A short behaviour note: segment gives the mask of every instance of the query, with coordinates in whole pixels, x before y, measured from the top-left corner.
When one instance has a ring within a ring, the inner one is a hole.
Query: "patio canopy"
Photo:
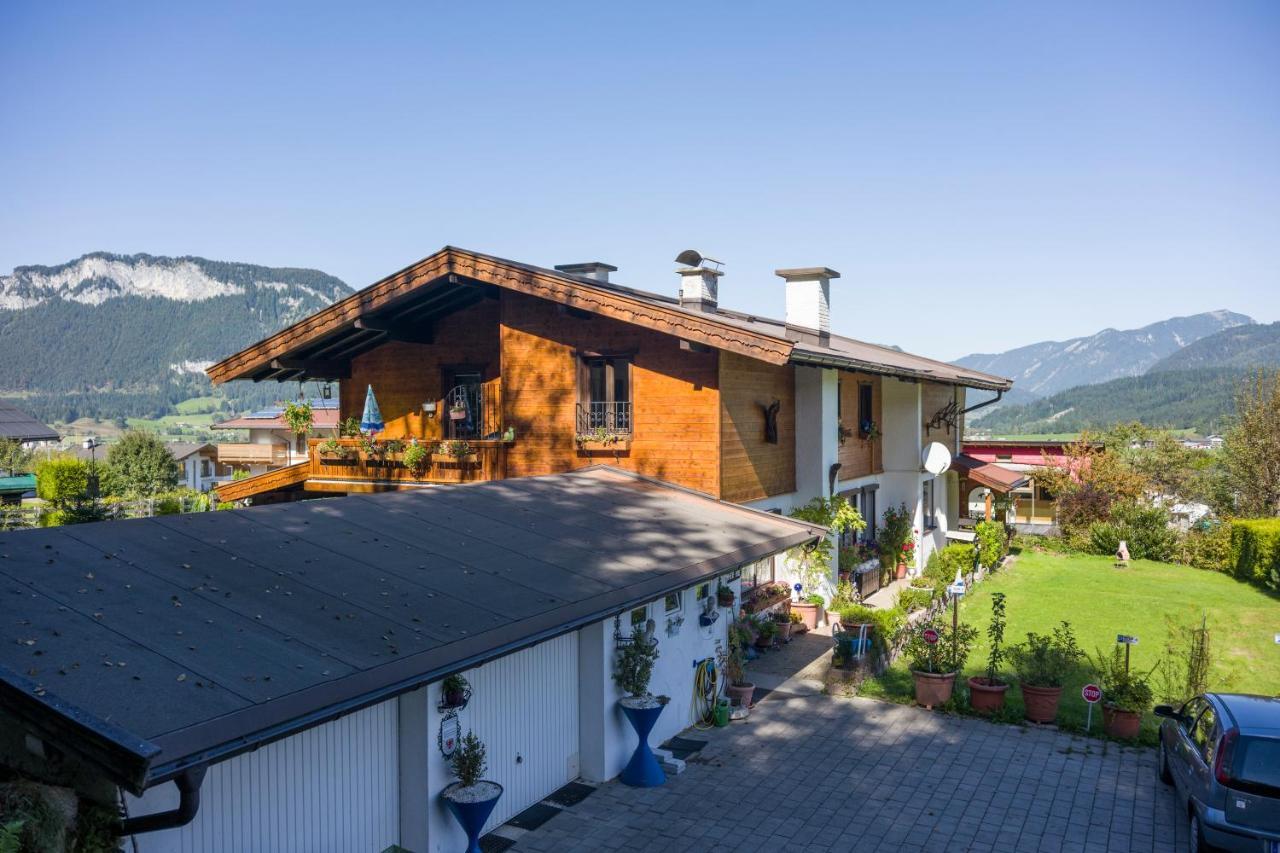
[[[272,505],[239,510],[124,520],[0,534],[0,706],[39,737],[97,766],[101,773],[136,793],[190,769],[212,763],[597,621],[814,539],[826,528],[718,501],[697,493],[603,466],[556,475]]]
[[[1026,475],[1003,467],[996,463],[985,462],[962,452],[953,458],[953,467],[971,480],[1001,493],[1007,493],[1026,484],[1030,480]]]

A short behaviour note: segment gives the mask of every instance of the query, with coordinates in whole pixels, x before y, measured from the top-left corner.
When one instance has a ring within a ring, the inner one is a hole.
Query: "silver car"
[[[1159,770],[1162,781],[1174,786],[1179,807],[1188,822],[1191,853],[1216,850],[1280,853],[1280,698],[1248,695],[1209,693],[1191,699],[1179,709],[1164,704],[1153,709],[1162,719],[1159,740]]]

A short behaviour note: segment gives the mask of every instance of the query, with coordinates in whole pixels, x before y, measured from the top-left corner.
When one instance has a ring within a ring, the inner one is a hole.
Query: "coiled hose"
[[[711,728],[714,724],[714,711],[719,693],[719,674],[714,658],[708,658],[699,662],[695,669],[691,707],[692,724],[699,729]]]

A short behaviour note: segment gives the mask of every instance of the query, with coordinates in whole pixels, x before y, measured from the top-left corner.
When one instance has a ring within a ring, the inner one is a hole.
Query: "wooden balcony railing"
[[[408,440],[401,441],[402,447],[388,447],[388,441],[380,441],[371,450],[358,438],[342,438],[333,440],[310,439],[309,481],[346,482],[393,488],[422,484],[438,484],[476,482],[503,479],[506,475],[506,452],[510,443],[501,440],[473,439],[462,441],[421,441],[419,445],[427,451],[415,468],[405,463]]]
[[[285,445],[278,443],[267,444],[257,443],[226,443],[217,445],[217,458],[219,463],[243,465],[268,465],[283,466],[290,463],[290,451]]]

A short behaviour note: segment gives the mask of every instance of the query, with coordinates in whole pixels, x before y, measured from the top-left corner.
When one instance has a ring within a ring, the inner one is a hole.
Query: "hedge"
[[[1230,563],[1232,575],[1239,579],[1248,581],[1272,590],[1280,591],[1280,518],[1235,520],[1231,522]]]

